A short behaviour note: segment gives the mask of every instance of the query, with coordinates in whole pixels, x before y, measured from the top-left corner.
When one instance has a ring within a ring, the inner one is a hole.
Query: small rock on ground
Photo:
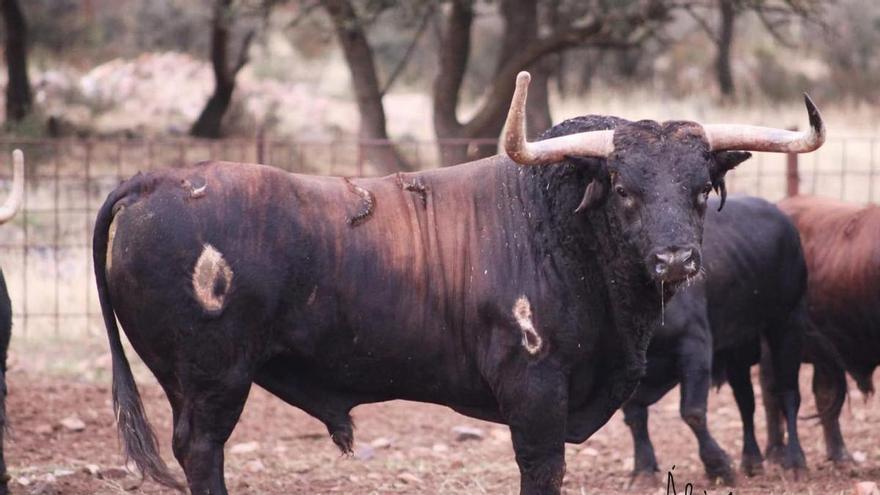
[[[876,482],[864,481],[856,483],[854,494],[857,495],[880,495],[880,490]]]
[[[260,446],[258,442],[254,441],[250,442],[239,443],[234,445],[229,449],[229,453],[234,455],[241,454],[251,453],[257,451]]]
[[[421,479],[415,475],[410,473],[405,472],[400,474],[396,477],[402,482],[413,485],[422,483]]]
[[[370,442],[370,446],[376,449],[386,449],[391,447],[392,441],[388,438],[384,437],[380,437]]]
[[[60,421],[61,426],[65,429],[69,431],[77,432],[85,430],[86,426],[84,422],[80,418],[76,416],[70,416],[65,418]]]
[[[477,440],[481,440],[485,437],[485,433],[482,429],[473,427],[465,426],[457,426],[452,428],[452,432],[456,435],[456,441]]]

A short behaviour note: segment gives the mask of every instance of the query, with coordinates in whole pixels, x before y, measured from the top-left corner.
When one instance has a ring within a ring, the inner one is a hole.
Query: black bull
[[[94,247],[96,278],[113,357],[114,401],[125,450],[143,471],[167,485],[177,485],[160,459],[122,348],[114,312],[133,346],[164,388],[173,409],[173,449],[193,493],[226,493],[223,478],[223,445],[235,426],[253,382],[324,422],[334,442],[348,452],[353,441],[350,411],[355,405],[401,398],[443,404],[469,416],[509,424],[524,493],[558,493],[564,473],[564,441],[582,442],[603,425],[630,395],[645,371],[645,352],[664,297],[698,269],[702,224],[709,188],[722,184],[724,173],[748,156],[744,153],[712,153],[697,124],[677,122],[662,124],[593,117],[572,120],[550,129],[551,136],[598,128],[615,128],[615,154],[607,159],[576,159],[541,167],[521,167],[502,156],[441,170],[360,180],[292,175],[268,167],[220,162],[138,176],[111,192],[96,221]]]
[[[717,384],[729,381],[743,421],[742,469],[748,476],[763,470],[763,459],[755,436],[753,419],[755,406],[750,371],[761,355],[761,339],[767,344],[767,364],[772,365],[774,387],[764,388],[764,401],[776,400],[785,412],[789,441],[778,454],[786,468],[805,469],[805,459],[798,439],[796,422],[799,404],[798,373],[806,323],[807,269],[797,230],[777,207],[759,198],[742,197],[730,200],[722,213],[710,208],[706,217],[703,247],[705,279],[679,291],[666,307],[665,324],[656,330],[648,350],[648,371],[632,398],[623,407],[626,421],[632,431],[635,455],[634,476],[651,478],[658,467],[648,433],[648,408],[679,382],[681,386],[680,414],[697,437],[701,459],[710,478],[720,478],[732,485],[735,478],[729,457],[714,440],[709,431],[706,417],[708,396],[713,376]]]
[[[0,495],[6,495],[9,491],[8,484],[11,479],[7,471],[4,452],[4,438],[7,426],[6,404],[7,388],[6,374],[7,370],[7,355],[12,333],[12,307],[3,272],[0,270]],[[24,192],[24,158],[21,150],[14,150],[12,154],[13,160],[13,180],[11,194],[0,207],[0,226],[14,219],[22,204]]]

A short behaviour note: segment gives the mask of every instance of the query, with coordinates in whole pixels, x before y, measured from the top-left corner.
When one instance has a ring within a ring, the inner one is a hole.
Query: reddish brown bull
[[[801,196],[783,200],[779,205],[792,219],[800,232],[809,271],[808,297],[810,318],[818,337],[830,341],[839,356],[840,366],[817,366],[813,377],[813,388],[818,409],[825,412],[822,420],[828,457],[837,463],[851,461],[839,428],[840,401],[833,400],[842,392],[839,388],[845,385],[845,371],[850,373],[860,390],[866,393],[873,393],[872,374],[880,362],[880,292],[877,288],[880,283],[880,209],[876,205],[862,206],[826,198]],[[780,441],[776,421],[772,421],[769,433],[771,447]],[[805,361],[814,360],[808,341],[805,351]]]

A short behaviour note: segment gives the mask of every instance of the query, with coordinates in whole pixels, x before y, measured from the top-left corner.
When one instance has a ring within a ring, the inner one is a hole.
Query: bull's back
[[[729,348],[754,335],[755,331],[783,321],[802,303],[806,291],[807,275],[805,263],[797,232],[787,217],[774,205],[760,198],[748,197],[735,197],[729,199],[721,213],[711,208],[707,215],[704,242],[708,311],[713,330],[715,349]]]
[[[875,205],[863,206],[825,198],[805,196],[782,200],[779,205],[791,218],[799,230],[809,269],[809,316],[837,346],[851,371],[869,373],[880,360],[874,350],[880,347],[880,293],[877,289],[880,278],[880,209]]]
[[[781,201],[780,206],[791,218],[800,233],[810,273],[810,293],[811,305],[822,312],[861,312],[880,303],[880,292],[876,291],[877,283],[880,279],[880,209],[873,205],[864,207],[831,199],[812,197],[796,197]]]

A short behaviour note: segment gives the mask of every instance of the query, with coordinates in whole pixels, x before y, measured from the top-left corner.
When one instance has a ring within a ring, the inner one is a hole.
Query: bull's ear
[[[603,202],[606,196],[609,186],[609,180],[604,158],[573,156],[566,155],[566,160],[571,163],[587,171],[588,176],[591,180],[586,187],[582,200],[574,212],[579,213],[583,211],[597,206]]]
[[[710,168],[710,176],[713,188],[720,197],[718,211],[721,211],[726,201],[727,195],[725,181],[725,174],[752,156],[750,152],[736,151],[721,151],[713,153],[714,162]]]

